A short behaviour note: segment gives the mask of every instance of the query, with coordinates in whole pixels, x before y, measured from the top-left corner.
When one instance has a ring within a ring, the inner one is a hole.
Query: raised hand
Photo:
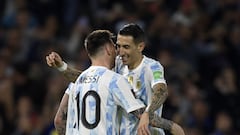
[[[58,68],[62,66],[64,65],[62,64],[64,64],[62,59],[59,54],[55,52],[51,52],[47,57],[46,55],[46,61],[48,65],[49,66],[54,68]]]

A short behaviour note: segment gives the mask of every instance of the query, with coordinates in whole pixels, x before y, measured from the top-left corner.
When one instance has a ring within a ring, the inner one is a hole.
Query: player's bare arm
[[[149,121],[150,119],[150,124],[155,114],[154,115],[154,111],[158,109],[164,102],[166,99],[168,95],[168,93],[166,85],[161,83],[157,83],[159,84],[154,85],[153,90],[153,94],[151,103],[148,105],[145,111],[146,112],[148,112],[143,114],[143,115],[140,120],[140,122],[138,126],[138,129],[143,131],[146,131],[148,127]],[[170,130],[166,127],[160,127],[167,130]],[[146,114],[147,114],[147,118],[146,115]],[[163,125],[158,125],[161,126]],[[141,135],[141,131],[140,132]]]
[[[165,130],[167,130],[171,132],[171,134],[176,135],[185,135],[185,134],[182,128],[176,123],[174,123],[174,122],[160,117],[156,114],[154,114],[152,119],[150,119],[150,124],[155,127],[159,127]]]
[[[49,67],[50,67],[56,68],[61,71],[66,78],[67,79],[72,82],[75,82],[77,78],[81,73],[82,71],[76,69],[69,66],[65,63],[64,62],[58,53],[54,52],[51,52],[47,57],[46,55],[46,60]]]
[[[164,103],[168,96],[168,92],[166,84],[161,83],[157,83],[159,84],[154,85],[153,90],[153,94],[151,103],[149,104],[146,110],[149,114],[150,117],[152,117],[154,113],[155,110],[159,109],[160,106]]]
[[[172,127],[174,122],[171,121],[160,117],[158,115],[154,114],[153,118],[152,116],[150,120],[151,125],[161,127],[161,128],[166,130],[171,131]]]
[[[138,117],[140,120],[140,124],[139,122],[140,126],[142,124],[144,125],[140,127],[138,127],[138,132],[147,131],[148,131],[148,125],[150,122],[150,125],[154,127],[161,128],[170,132],[174,135],[185,135],[183,129],[178,124],[173,122],[174,121],[168,120],[158,116],[157,114],[153,114],[153,115],[151,118],[148,113],[144,113],[145,109],[146,108],[142,108],[137,110],[136,110],[132,112],[131,113]],[[148,118],[146,119],[150,121],[145,121],[145,118],[143,118],[143,122],[141,118],[143,117],[147,117]],[[150,132],[146,133],[144,134],[150,134]],[[145,128],[143,129],[140,128]],[[140,130],[142,131],[139,131]]]
[[[65,135],[66,129],[67,114],[68,106],[68,96],[69,95],[65,94],[64,95],[61,102],[58,110],[54,120],[54,124],[57,131],[59,135]]]
[[[65,78],[72,82],[75,82],[77,78],[82,72],[82,71],[76,69],[68,66],[67,65],[67,69],[62,72]]]

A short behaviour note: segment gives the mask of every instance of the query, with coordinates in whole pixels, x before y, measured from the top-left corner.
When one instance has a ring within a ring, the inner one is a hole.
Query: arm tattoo
[[[136,117],[140,118],[140,117],[143,113],[145,111],[145,107],[143,108],[141,108],[132,112],[130,112],[136,116]]]
[[[175,123],[171,121],[166,119],[162,118],[156,114],[152,114],[154,115],[149,115],[149,117],[150,125],[154,127],[161,128],[165,130],[167,130],[171,132],[173,124]],[[140,119],[141,115],[145,110],[145,108],[141,108],[132,112],[130,112]]]
[[[158,109],[164,102],[167,98],[168,94],[168,92],[167,88],[165,84],[158,84],[153,88],[153,92],[152,101],[148,108],[149,116],[153,116],[154,111]]]
[[[166,87],[165,84],[158,84],[153,88],[154,90],[153,94],[152,101],[148,109],[148,110],[150,125],[154,127],[163,128],[161,129],[167,130],[171,132],[174,122],[166,119],[162,118],[153,112],[156,110],[163,104],[166,99],[168,95],[168,92]],[[141,114],[143,113],[145,108],[142,108],[132,112],[132,114],[133,114],[139,118],[140,118]]]
[[[66,115],[67,117],[67,112],[62,112],[62,124],[56,127],[57,132],[58,130],[59,135],[65,135],[66,129],[66,122],[67,118]]]
[[[67,103],[66,105],[61,107],[60,109],[59,107],[59,116],[61,120],[61,123],[57,125],[56,124],[56,129],[59,135],[65,135],[66,129],[67,114],[67,108],[68,110]]]
[[[75,82],[78,77],[82,72],[83,71],[78,70],[68,66],[67,69],[68,70],[63,71],[63,74],[65,78],[71,82]]]
[[[175,122],[159,117],[158,115],[154,114],[155,115],[149,116],[150,118],[150,125],[152,125],[152,126],[161,128],[165,130],[171,131],[172,127],[174,123]]]

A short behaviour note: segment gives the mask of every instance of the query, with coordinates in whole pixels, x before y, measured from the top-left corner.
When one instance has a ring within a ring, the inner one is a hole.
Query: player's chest
[[[145,85],[143,85],[145,80],[144,79],[145,77],[144,72],[137,71],[131,72],[133,71],[123,70],[122,75],[128,80],[129,84],[133,87],[135,93],[136,92],[137,92],[141,90],[142,88],[143,90],[143,86]]]

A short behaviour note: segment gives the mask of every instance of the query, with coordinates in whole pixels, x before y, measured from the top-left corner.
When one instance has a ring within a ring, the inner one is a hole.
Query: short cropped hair
[[[122,29],[121,28],[118,34],[120,35],[127,36],[132,36],[133,38],[134,43],[138,43],[137,44],[141,42],[144,42],[145,40],[145,34],[141,27],[139,25],[132,23],[124,25]]]
[[[96,30],[94,31],[88,35],[85,41],[85,48],[88,53],[90,56],[94,56],[98,53],[100,48],[104,46],[104,44],[109,43],[113,42],[112,41],[113,35],[110,31],[106,30]]]

